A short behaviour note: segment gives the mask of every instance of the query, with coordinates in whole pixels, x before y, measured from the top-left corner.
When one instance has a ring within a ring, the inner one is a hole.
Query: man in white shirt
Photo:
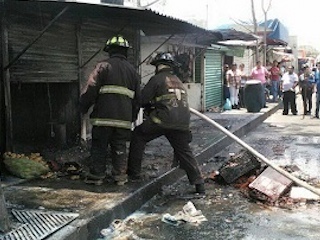
[[[298,75],[294,72],[294,68],[293,66],[289,66],[287,72],[282,76],[280,89],[283,93],[283,104],[284,106],[283,115],[288,115],[289,105],[290,104],[292,114],[297,116],[297,111],[295,97],[296,99],[295,88],[298,83]]]

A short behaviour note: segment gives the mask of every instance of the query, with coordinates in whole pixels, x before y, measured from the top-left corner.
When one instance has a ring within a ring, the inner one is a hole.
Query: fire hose
[[[235,135],[219,124],[205,115],[196,110],[192,108],[190,108],[190,112],[196,115],[209,123],[221,131],[234,140],[243,147],[245,148],[258,158],[260,160],[281,174],[291,180],[298,185],[307,189],[316,194],[320,197],[320,189],[316,188],[296,177],[291,174],[278,166],[274,164],[264,156],[240,139]]]

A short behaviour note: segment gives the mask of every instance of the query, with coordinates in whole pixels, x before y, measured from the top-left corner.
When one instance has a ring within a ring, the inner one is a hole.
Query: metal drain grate
[[[16,217],[19,222],[24,224],[12,231],[3,236],[0,236],[0,240],[40,240],[46,237],[69,223],[79,216],[79,214],[72,213],[52,212],[48,211],[30,210],[12,210],[13,215]]]

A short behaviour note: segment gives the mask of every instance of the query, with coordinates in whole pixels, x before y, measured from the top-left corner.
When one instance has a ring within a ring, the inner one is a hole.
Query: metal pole
[[[253,154],[259,159],[278,172],[288,178],[294,182],[298,185],[307,189],[320,196],[320,189],[316,188],[301,180],[297,178],[281,168],[271,162],[264,156],[240,139],[235,135],[217,123],[213,120],[196,110],[192,108],[190,108],[190,112],[191,112],[209,123],[214,126],[219,130],[226,134],[226,135],[234,140]]]

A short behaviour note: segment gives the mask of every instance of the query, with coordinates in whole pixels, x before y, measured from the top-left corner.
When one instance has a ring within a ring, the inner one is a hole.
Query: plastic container
[[[257,80],[248,80],[246,83],[244,91],[244,102],[248,112],[260,112],[260,111],[263,106],[263,99],[264,90],[261,84],[261,81]]]

